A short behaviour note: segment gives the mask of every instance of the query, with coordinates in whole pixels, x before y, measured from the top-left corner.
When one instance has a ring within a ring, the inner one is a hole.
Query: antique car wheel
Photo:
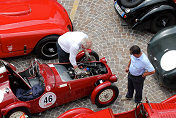
[[[30,118],[30,113],[28,112],[27,111],[25,108],[18,108],[11,110],[6,116],[5,118],[20,118],[20,115],[21,117],[24,113],[25,116],[29,116],[27,117]]]
[[[113,85],[109,85],[111,86],[108,86],[100,90],[97,94],[95,98],[95,104],[99,107],[105,107],[113,103],[117,98],[119,94],[119,91],[117,87]]]
[[[134,7],[138,5],[144,1],[145,0],[120,0],[120,3],[125,7],[129,8]]]
[[[88,54],[90,54],[90,60],[88,58],[88,61],[95,61],[99,61],[99,56],[96,52],[92,50],[92,52]],[[79,62],[86,62],[87,60],[85,56],[81,57],[78,61]]]
[[[59,37],[60,36],[56,36],[56,35],[54,36],[50,36],[46,37],[40,41],[38,43],[35,48],[35,52],[37,55],[39,57],[43,59],[54,59],[58,57],[57,51],[56,42]]]
[[[176,24],[176,18],[172,13],[166,12],[164,13],[159,13],[156,15],[154,16],[156,16],[151,22],[151,32],[154,33],[155,33],[162,29],[166,27],[171,26]]]

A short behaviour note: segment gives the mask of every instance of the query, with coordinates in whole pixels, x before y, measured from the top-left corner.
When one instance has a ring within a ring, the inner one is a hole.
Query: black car
[[[127,22],[132,25],[132,28],[138,27],[140,24],[140,29],[141,27],[151,31],[151,32],[155,33],[163,28],[176,24],[176,0],[114,0],[114,6],[117,13]]]
[[[176,88],[176,26],[171,26],[171,27],[164,29],[160,31],[149,41],[147,49],[149,59],[155,68],[156,72],[155,74],[160,83],[165,86],[169,88]]]

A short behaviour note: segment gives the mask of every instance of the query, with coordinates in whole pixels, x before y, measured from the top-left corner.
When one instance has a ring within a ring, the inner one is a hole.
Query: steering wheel
[[[145,111],[144,106],[142,103],[138,103],[136,104],[135,113],[135,118],[138,118],[140,115],[141,113],[144,118],[146,113]],[[137,115],[138,105],[139,107],[139,111],[140,111]]]
[[[35,77],[36,77],[39,72],[39,70],[38,63],[36,59],[34,59],[31,63],[31,67],[29,68],[29,72],[30,76]]]

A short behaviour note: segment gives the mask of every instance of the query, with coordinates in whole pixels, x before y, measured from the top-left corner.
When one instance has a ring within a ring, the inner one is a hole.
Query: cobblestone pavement
[[[93,49],[99,54],[100,58],[105,56],[108,61],[108,63],[113,73],[117,75],[119,79],[116,83],[120,91],[119,96],[115,103],[108,107],[113,109],[113,113],[118,113],[133,109],[135,106],[134,100],[128,101],[121,101],[122,96],[126,95],[127,89],[127,74],[125,73],[125,69],[129,60],[129,49],[132,45],[136,44],[140,46],[145,54],[146,53],[147,43],[153,35],[147,32],[142,32],[134,30],[127,26],[125,24],[119,17],[116,13],[113,6],[113,0],[80,0],[79,5],[74,18],[73,24],[75,30],[79,31],[83,31],[89,35],[89,37],[93,39]],[[157,82],[154,77],[155,76],[151,76],[146,78],[145,83],[143,94],[143,99],[146,95],[150,102],[160,102],[171,96],[175,94],[176,92],[175,90],[170,90],[159,86]],[[61,106],[56,107],[43,112],[40,115],[36,114],[31,116],[34,118],[39,118],[37,117],[46,118],[55,118],[64,112],[70,109],[78,107],[84,107],[89,108],[95,111],[98,111],[102,109],[98,108],[94,105],[92,105],[89,97],[85,97],[87,98],[80,99]],[[30,61],[36,56],[32,54],[26,56],[11,58],[5,59],[9,62],[13,63],[17,67],[17,71],[20,71],[24,69],[29,66]],[[58,0],[58,2],[62,4],[70,14],[71,10],[73,6],[74,0]],[[40,59],[42,63],[52,62],[56,62],[59,60],[51,60],[45,61]]]

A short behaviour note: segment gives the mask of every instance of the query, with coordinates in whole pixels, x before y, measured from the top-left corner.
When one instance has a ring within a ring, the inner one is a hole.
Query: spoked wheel
[[[24,115],[25,116],[27,117],[25,118],[29,117],[28,118],[30,117],[30,113],[28,111],[27,113],[27,109],[26,111],[24,107],[24,109],[22,108],[19,108],[15,109],[9,112],[5,118],[19,118]]]
[[[161,13],[157,14],[155,18],[152,20],[151,25],[151,32],[155,33],[162,29],[166,27],[171,26],[176,24],[176,17],[171,13],[167,12],[165,13]]]
[[[82,62],[93,61],[99,61],[99,57],[97,53],[94,51],[93,50],[90,54],[89,52],[90,56],[87,60],[87,58],[84,54],[84,56],[78,60],[78,62]]]
[[[40,41],[39,42],[36,46],[35,48],[35,52],[37,55],[39,57],[43,59],[54,59],[58,57],[57,51],[56,42],[59,36],[49,36],[47,37],[46,37]]]
[[[118,88],[116,86],[112,85],[107,87],[106,87],[99,91],[96,96],[95,99],[95,104],[99,107],[103,107],[107,106],[111,104],[117,99],[119,92]]]

